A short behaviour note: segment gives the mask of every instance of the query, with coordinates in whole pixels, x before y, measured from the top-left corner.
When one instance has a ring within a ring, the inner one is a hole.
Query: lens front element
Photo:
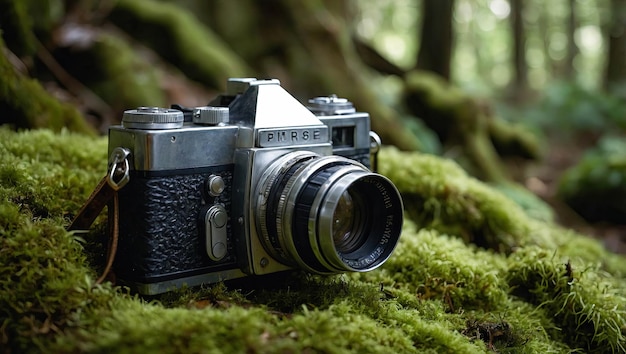
[[[341,196],[338,201],[332,219],[333,223],[332,228],[332,233],[334,245],[338,252],[347,253],[359,247],[360,243],[360,232],[362,229],[362,214],[367,211],[358,198],[358,196],[352,197],[350,190],[346,190]],[[357,203],[355,206],[355,198]]]
[[[403,209],[399,193],[393,184],[384,176],[373,173],[356,161],[337,156],[320,156],[311,152],[296,151],[285,155],[273,162],[260,179],[255,210],[257,210],[256,218],[261,240],[265,248],[271,255],[285,264],[318,273],[334,273],[348,271],[368,271],[380,266],[390,256],[398,241],[402,225]]]

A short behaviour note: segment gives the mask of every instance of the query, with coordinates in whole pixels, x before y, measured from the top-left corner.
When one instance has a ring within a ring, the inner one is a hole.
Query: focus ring
[[[328,179],[332,175],[338,170],[346,166],[344,164],[336,164],[317,172],[309,178],[306,184],[302,189],[298,196],[293,216],[294,220],[292,234],[298,236],[293,239],[295,248],[303,261],[310,267],[321,273],[328,272],[328,267],[324,265],[315,257],[315,253],[312,247],[308,236],[309,232],[308,225],[311,208],[316,197],[322,186]]]

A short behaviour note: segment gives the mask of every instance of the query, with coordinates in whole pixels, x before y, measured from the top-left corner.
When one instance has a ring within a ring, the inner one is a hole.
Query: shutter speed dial
[[[183,112],[175,109],[162,108],[158,107],[140,107],[136,109],[125,111],[122,120],[122,124],[125,128],[149,130],[174,129],[181,128],[184,123],[184,117]]]

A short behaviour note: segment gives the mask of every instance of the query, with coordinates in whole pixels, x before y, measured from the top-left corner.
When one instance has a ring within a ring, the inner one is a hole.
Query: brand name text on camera
[[[328,140],[328,128],[324,126],[325,127],[305,128],[281,129],[274,129],[260,130],[258,133],[258,138],[257,145],[260,147],[267,147],[288,146],[301,144],[322,143]]]

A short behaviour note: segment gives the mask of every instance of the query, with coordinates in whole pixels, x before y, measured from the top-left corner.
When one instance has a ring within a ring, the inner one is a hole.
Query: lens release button
[[[223,206],[218,204],[215,204],[208,208],[204,217],[206,244],[206,251],[209,258],[214,261],[218,261],[224,258],[227,253],[227,229],[226,225],[228,220],[228,216],[227,212]]]

